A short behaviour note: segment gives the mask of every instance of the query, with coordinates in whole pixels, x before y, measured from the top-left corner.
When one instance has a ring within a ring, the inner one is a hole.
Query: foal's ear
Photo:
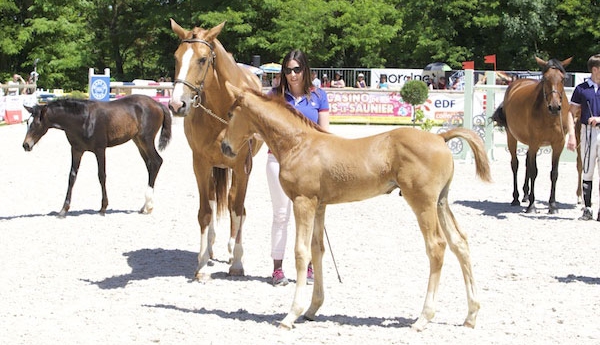
[[[24,108],[31,114],[33,114],[34,110],[32,107],[29,107],[24,105]]]
[[[243,91],[239,88],[235,86],[228,81],[225,82],[225,83],[227,91],[230,96],[231,97],[235,99],[239,98],[239,97],[243,96]]]

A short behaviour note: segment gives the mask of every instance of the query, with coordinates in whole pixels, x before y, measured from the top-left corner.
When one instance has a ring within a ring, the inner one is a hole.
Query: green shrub
[[[414,113],[413,123],[415,124],[420,123],[420,128],[426,131],[430,131],[433,126],[434,121],[430,119],[425,119],[424,113],[422,109],[418,109],[414,110],[415,107],[424,103],[427,99],[429,90],[425,82],[418,80],[410,80],[404,84],[400,92],[402,99],[413,107]]]
[[[422,104],[427,100],[428,94],[428,88],[425,82],[418,80],[411,80],[406,82],[400,91],[403,100],[411,105],[416,106]]]

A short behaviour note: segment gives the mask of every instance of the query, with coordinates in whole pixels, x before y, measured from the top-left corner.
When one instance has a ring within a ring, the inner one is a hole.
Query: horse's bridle
[[[227,122],[215,114],[211,110],[207,108],[202,105],[202,97],[205,79],[206,79],[211,64],[214,70],[215,67],[216,55],[213,47],[210,43],[204,40],[196,38],[192,38],[188,39],[183,39],[182,42],[185,43],[200,43],[206,45],[211,50],[210,57],[206,66],[205,72],[199,86],[194,85],[193,83],[183,79],[175,79],[173,83],[174,87],[178,82],[188,87],[193,90],[195,94],[192,101],[192,106],[196,108],[201,107],[209,114],[225,124],[227,124]]]
[[[558,94],[560,99],[562,100],[563,98],[563,93],[553,88],[549,93],[546,93],[545,85],[544,80],[547,78],[543,77],[542,78],[542,90],[546,104],[547,108],[551,111],[551,105],[549,100],[548,102],[548,96],[550,96],[555,93]],[[558,69],[555,67],[549,67],[551,68]],[[564,83],[564,76],[562,82]]]

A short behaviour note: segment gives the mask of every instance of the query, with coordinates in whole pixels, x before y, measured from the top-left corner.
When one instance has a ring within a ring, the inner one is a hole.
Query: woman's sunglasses
[[[298,67],[290,68],[284,67],[283,70],[286,75],[287,75],[291,74],[292,70],[295,74],[298,74],[303,71],[302,70],[301,67],[297,66]]]

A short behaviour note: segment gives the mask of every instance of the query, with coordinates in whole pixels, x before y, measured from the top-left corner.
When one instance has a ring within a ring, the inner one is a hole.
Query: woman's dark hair
[[[281,65],[282,67],[280,84],[276,89],[276,94],[283,95],[289,88],[285,74],[283,69],[287,68],[289,61],[294,60],[298,63],[302,71],[302,77],[303,91],[309,98],[312,86],[311,73],[307,57],[301,50],[291,50],[283,59]]]

